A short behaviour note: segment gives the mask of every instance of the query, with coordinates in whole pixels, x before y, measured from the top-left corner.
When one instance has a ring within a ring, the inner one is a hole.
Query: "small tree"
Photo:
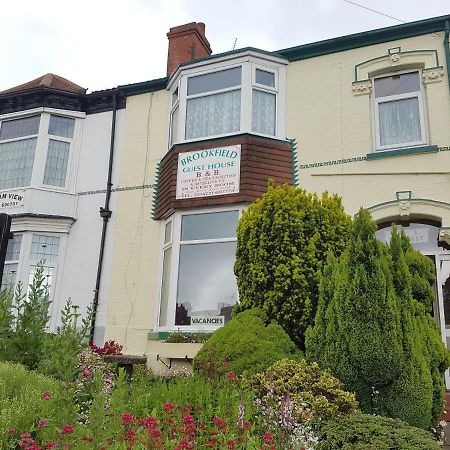
[[[244,310],[256,307],[263,309],[270,319],[275,319],[285,330],[294,342],[303,350],[304,346],[304,335],[307,327],[313,323],[317,305],[320,273],[328,252],[333,251],[337,256],[345,249],[352,219],[344,212],[340,198],[324,193],[321,198],[314,194],[310,194],[303,190],[288,186],[278,187],[269,186],[268,190],[263,197],[251,205],[241,218],[237,233],[238,238],[235,270],[239,291],[240,303],[236,310]]]

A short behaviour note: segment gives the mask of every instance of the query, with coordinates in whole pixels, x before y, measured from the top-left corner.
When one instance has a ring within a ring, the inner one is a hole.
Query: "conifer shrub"
[[[256,308],[238,314],[223,327],[217,330],[206,342],[194,359],[194,368],[205,375],[213,377],[222,375],[227,372],[239,375],[244,373],[253,374],[265,369],[276,361],[285,358],[296,358],[302,355],[280,325],[273,321],[268,323],[264,312]]]
[[[364,414],[359,413],[349,414],[326,422],[319,433],[320,444],[318,448],[322,450],[389,450],[393,449],[398,450],[439,450],[441,447],[429,432],[409,425],[401,420],[378,416]]]
[[[316,311],[321,270],[327,254],[331,251],[338,255],[344,250],[349,236],[351,219],[344,211],[340,198],[324,193],[321,198],[304,190],[289,186],[277,187],[269,186],[267,192],[244,212],[237,228],[237,251],[234,269],[237,279],[240,303],[236,308],[240,311],[257,307],[263,309],[271,319],[276,320],[285,330],[294,342],[303,350],[305,333],[308,326],[312,325]]]
[[[289,397],[297,405],[310,412],[311,418],[319,418],[323,419],[335,417],[355,410],[357,403],[354,394],[346,391],[342,383],[327,371],[320,369],[317,363],[308,364],[305,360],[296,361],[285,359],[277,362],[265,370],[248,378],[247,382],[254,391],[256,396],[264,403],[282,406],[280,399]]]
[[[412,279],[405,255],[405,238],[394,230],[390,246],[379,242],[375,236],[376,226],[367,211],[361,210],[355,220],[348,248],[339,259],[329,256],[320,287],[319,304],[314,328],[308,330],[306,342],[308,360],[318,362],[321,367],[327,368],[342,381],[347,389],[355,392],[361,408],[365,412],[403,419],[411,425],[428,429],[437,421],[443,410],[443,373],[448,365],[448,353],[440,339],[438,330],[422,301],[414,300]]]

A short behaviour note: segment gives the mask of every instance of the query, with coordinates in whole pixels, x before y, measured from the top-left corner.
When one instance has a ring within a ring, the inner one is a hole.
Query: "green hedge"
[[[410,426],[401,420],[359,413],[347,415],[325,423],[319,434],[321,442],[318,450],[423,450],[439,450],[440,446],[430,433],[427,431]]]
[[[258,309],[252,309],[238,314],[223,327],[216,331],[199,352],[194,361],[194,368],[207,376],[216,376],[232,370],[239,376],[245,372],[252,374],[262,371],[278,360],[285,358],[295,358],[301,355],[300,352],[280,325],[275,322],[266,323],[267,318],[264,312]]]

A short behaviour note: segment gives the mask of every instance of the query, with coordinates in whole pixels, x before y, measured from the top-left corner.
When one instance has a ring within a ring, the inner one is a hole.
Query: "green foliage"
[[[237,229],[237,253],[235,265],[240,301],[238,309],[243,310],[259,307],[280,324],[299,347],[304,349],[304,335],[307,327],[313,323],[317,305],[320,273],[328,252],[333,251],[337,256],[344,250],[348,239],[351,220],[344,212],[340,198],[324,193],[320,199],[316,194],[309,194],[303,190],[288,186],[278,187],[269,186],[268,191],[244,212]]]
[[[80,321],[79,307],[69,299],[61,312],[61,324],[57,329],[56,333],[53,334],[47,333],[43,342],[42,355],[37,368],[40,372],[60,379],[68,382],[76,377],[78,357],[83,348],[87,347],[89,338],[89,331],[92,313],[91,308],[88,308],[88,314]]]
[[[24,291],[23,285],[20,282],[16,287],[14,294],[10,291],[2,293],[1,310],[4,318],[2,324],[3,334],[8,334],[8,339],[6,344],[2,345],[0,359],[12,361],[20,363],[31,369],[36,368],[42,356],[43,350],[43,344],[46,337],[46,329],[49,318],[49,307],[50,303],[48,291],[48,286],[43,271],[43,265],[38,265],[31,284],[29,285],[28,292]],[[11,321],[8,317],[7,308],[9,311],[9,318],[11,315],[15,318]]]
[[[76,416],[75,409],[71,402],[71,392],[62,386],[60,382],[37,373],[28,371],[21,365],[5,362],[0,362],[0,448],[16,448],[9,446],[12,439],[20,432],[36,430],[39,419],[46,419],[54,425],[59,426],[74,420]],[[17,433],[7,433],[7,429],[13,427]],[[49,393],[49,398],[42,397],[44,392]]]
[[[232,371],[239,375],[245,372],[253,374],[265,369],[276,361],[285,358],[296,358],[301,354],[281,326],[274,322],[266,324],[266,316],[264,312],[258,309],[252,309],[238,314],[222,328],[218,329],[204,345],[197,355],[194,361],[194,368],[208,376],[214,376],[228,371]]]
[[[355,220],[349,246],[339,259],[329,256],[320,288],[320,299],[314,328],[308,330],[306,342],[308,360],[316,361],[344,382],[347,389],[354,391],[363,411],[400,418],[415,426],[429,429],[442,413],[443,397],[443,371],[448,365],[447,353],[439,337],[439,333],[430,316],[425,310],[423,296],[419,301],[413,298],[413,284],[405,253],[408,241],[394,230],[390,246],[380,243],[375,236],[376,226],[367,211],[361,210]],[[416,270],[416,285],[423,284]],[[417,262],[417,254],[409,259]]]
[[[430,433],[424,430],[410,426],[401,420],[358,413],[347,415],[325,423],[319,434],[321,441],[318,449],[322,450],[401,450],[439,450],[440,446]]]
[[[195,333],[189,333],[175,332],[170,334],[168,338],[166,339],[165,343],[203,343],[207,341],[212,335],[212,333],[201,332]]]
[[[346,391],[340,381],[325,370],[321,370],[317,363],[308,364],[305,360],[295,361],[285,359],[277,362],[263,372],[256,374],[248,379],[248,383],[262,402],[267,404],[271,402],[280,405],[279,400],[288,396],[298,405],[308,409],[314,418],[329,418],[354,411],[357,405],[354,394]]]

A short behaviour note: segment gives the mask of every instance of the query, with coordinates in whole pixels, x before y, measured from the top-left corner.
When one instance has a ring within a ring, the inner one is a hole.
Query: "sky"
[[[120,85],[148,80],[165,76],[168,44],[166,33],[172,27],[195,21],[206,23],[206,34],[214,53],[250,46],[271,51],[353,33],[399,24],[399,21],[367,10],[343,0],[140,0],[3,0],[1,9],[0,50],[3,59],[0,65],[0,91],[31,80],[49,72],[62,76],[92,91],[110,88]],[[406,22],[450,14],[450,0],[350,0]]]

